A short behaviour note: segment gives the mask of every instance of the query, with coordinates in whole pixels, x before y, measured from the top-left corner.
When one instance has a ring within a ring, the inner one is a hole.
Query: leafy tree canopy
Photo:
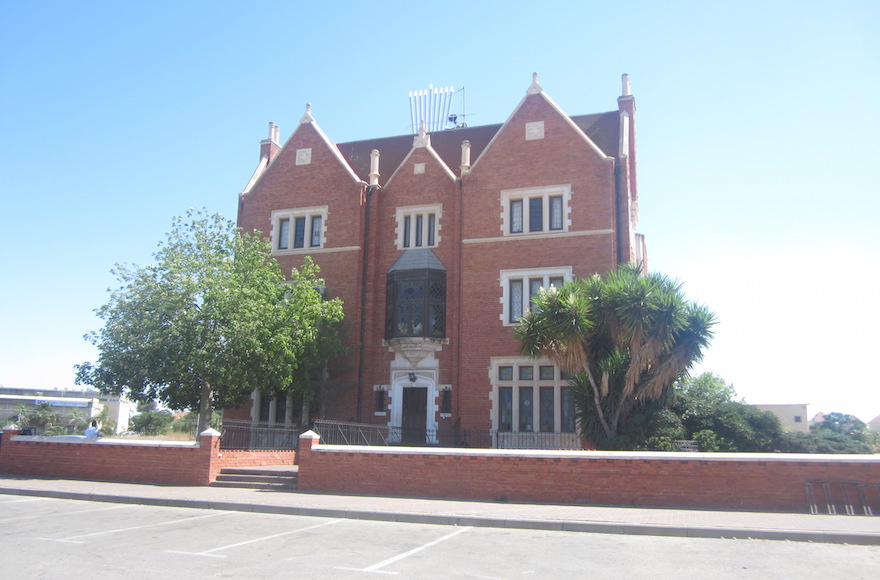
[[[296,374],[309,370],[322,329],[339,322],[343,317],[341,300],[324,300],[319,290],[318,267],[307,258],[302,268],[293,271],[287,284],[266,240],[258,232],[244,233],[220,216],[191,210],[185,218],[175,218],[170,233],[154,255],[155,264],[144,267],[117,265],[113,271],[121,285],[111,292],[110,301],[96,311],[106,324],[99,332],[85,335],[99,350],[98,362],[77,365],[77,383],[97,386],[102,392],[124,393],[137,402],[157,400],[172,409],[199,409],[199,431],[208,424],[211,408],[222,409],[240,405],[254,388],[274,393],[294,388]]]
[[[763,412],[752,406],[735,399],[736,394],[732,386],[712,373],[705,373],[695,377],[684,377],[677,381],[664,399],[657,400],[634,412],[621,427],[619,436],[604,443],[605,448],[648,450],[674,450],[676,440],[695,440],[700,451],[756,452],[773,451],[782,431],[778,418],[770,412]]]
[[[700,451],[745,452],[827,453],[871,453],[877,439],[868,429],[860,430],[858,418],[838,413],[831,413],[827,424],[821,423],[811,433],[784,432],[778,418],[772,413],[736,400],[735,390],[721,378],[711,373],[705,373],[695,377],[685,377],[676,382],[667,397],[653,402],[634,412],[621,427],[618,437],[602,442],[605,449],[674,450],[676,440],[695,440]]]
[[[633,411],[665,396],[673,382],[700,358],[712,335],[714,316],[708,309],[685,299],[680,284],[660,274],[644,274],[641,265],[625,264],[601,277],[597,275],[541,291],[515,331],[524,353],[535,357],[544,354],[570,373],[577,373],[575,389],[578,423],[582,434],[596,443],[617,436],[619,426]]]
[[[173,421],[173,415],[165,409],[160,411],[146,411],[132,417],[130,425],[132,430],[143,435],[153,436],[165,434],[171,426]]]
[[[828,431],[848,436],[855,439],[860,440],[865,439],[868,433],[868,429],[867,425],[855,416],[838,412],[833,412],[825,415],[823,421],[819,422],[812,426],[812,430],[818,433],[824,431]]]

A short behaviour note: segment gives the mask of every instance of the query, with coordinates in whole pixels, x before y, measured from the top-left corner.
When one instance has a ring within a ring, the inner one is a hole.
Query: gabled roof
[[[380,182],[384,184],[412,150],[413,135],[396,136],[337,144],[341,155],[358,175],[365,176],[369,175],[370,153],[375,148],[380,152]],[[471,142],[471,159],[477,159],[492,139],[501,128],[502,123],[475,127],[467,127],[430,133],[431,147],[449,168],[457,170],[461,162],[461,144],[465,139]],[[573,123],[579,128],[609,157],[616,157],[619,140],[619,111],[603,113],[570,117]]]

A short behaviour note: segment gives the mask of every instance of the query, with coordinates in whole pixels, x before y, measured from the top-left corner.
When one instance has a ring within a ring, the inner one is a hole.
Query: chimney
[[[471,163],[470,160],[470,144],[469,140],[463,140],[461,146],[461,160],[460,171],[462,176],[469,172]]]
[[[370,163],[369,184],[372,186],[378,185],[379,171],[379,160],[380,154],[377,149],[372,149],[370,156]]]
[[[268,138],[261,141],[260,146],[260,159],[266,158],[270,163],[280,149],[279,140],[279,127],[273,122],[269,122]]]

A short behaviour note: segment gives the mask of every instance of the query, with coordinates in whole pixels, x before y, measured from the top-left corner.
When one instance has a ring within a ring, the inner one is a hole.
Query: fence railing
[[[403,427],[371,424],[320,420],[315,422],[314,430],[320,435],[322,443],[340,445],[368,445],[382,446],[393,445],[515,449],[581,449],[581,439],[574,433],[513,432],[492,430],[480,430],[462,429],[457,426],[438,429],[408,429]]]
[[[290,425],[223,418],[220,426],[221,438],[221,449],[274,450],[298,450],[299,436],[307,430],[298,425]]]

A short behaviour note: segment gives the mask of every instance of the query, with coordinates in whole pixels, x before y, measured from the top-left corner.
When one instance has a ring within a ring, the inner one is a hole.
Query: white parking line
[[[345,568],[338,567],[337,569],[367,572],[379,572],[387,574],[397,574],[393,572],[387,572],[381,571],[381,569],[426,549],[445,541],[465,532],[470,531],[474,527],[468,526],[459,529],[438,539],[393,557],[384,560],[366,568],[361,569]]]
[[[8,500],[0,501],[0,504],[21,503],[39,501],[45,501],[50,498],[36,497],[37,498],[18,499],[12,500]]]
[[[50,515],[40,514],[28,514],[10,518],[0,519],[0,523],[16,521],[27,519],[50,518],[54,519],[54,518],[71,515],[77,515],[102,511],[113,510],[136,506],[130,505],[114,505],[116,506],[98,508],[60,513],[54,513]]]
[[[213,553],[241,546],[255,543],[275,538],[302,532],[338,523],[344,520],[340,519],[327,522],[294,530],[254,539],[240,542],[199,552],[189,552],[170,550],[166,550],[166,552],[179,554],[216,557],[225,558],[225,555],[219,555]]]
[[[178,524],[183,522],[209,518],[232,513],[240,513],[224,511],[201,516],[198,516],[139,526],[109,530],[74,536],[59,539],[45,538],[37,538],[35,539],[71,543],[86,543],[78,539],[119,533],[144,529],[166,525]]]

